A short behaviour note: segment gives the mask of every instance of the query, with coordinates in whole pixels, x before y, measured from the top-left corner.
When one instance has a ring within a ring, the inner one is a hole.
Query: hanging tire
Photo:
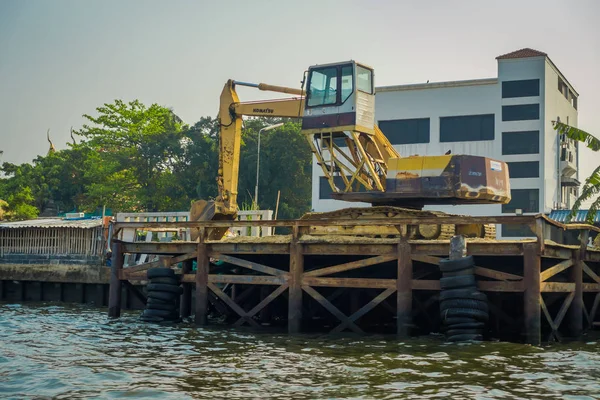
[[[183,293],[183,289],[179,286],[166,284],[155,283],[151,283],[147,285],[147,290],[150,291],[168,292],[172,293],[179,294],[179,295]]]
[[[469,317],[449,317],[444,320],[444,325],[449,326],[458,324],[462,324],[481,323],[476,320],[476,319]]]
[[[474,322],[447,324],[447,327],[446,327],[448,331],[456,329],[480,329],[480,330],[485,328],[485,323],[481,322],[475,322],[476,321],[472,319],[470,320]]]
[[[458,334],[460,335],[455,335],[447,338],[449,339],[446,339],[450,342],[456,342],[475,341],[482,341],[483,339],[482,335],[480,334]]]
[[[468,268],[462,270],[451,272],[445,272],[443,273],[443,277],[451,277],[458,276],[471,275],[475,275],[475,269],[473,268]]]
[[[168,310],[172,311],[176,310],[176,304],[174,303],[167,304],[153,303],[149,303],[146,305],[146,309],[164,310]]]
[[[139,319],[145,322],[151,322],[155,323],[162,322],[164,319],[162,317],[148,316],[141,315]]]
[[[440,303],[440,309],[442,312],[447,309],[459,308],[476,309],[484,311],[489,313],[488,303],[479,300],[465,299],[452,299],[450,300],[445,300]]]
[[[166,300],[150,297],[148,297],[147,300],[147,304],[166,304],[175,306],[176,302],[175,303],[175,299],[170,300]]]
[[[164,277],[154,278],[150,279],[150,283],[155,284],[161,284],[176,285],[176,286],[180,285],[179,279],[177,279],[177,275],[174,277]]]
[[[162,277],[173,277],[175,276],[175,272],[173,269],[169,268],[160,267],[158,268],[153,268],[148,270],[147,273],[147,278],[150,279]]]
[[[148,292],[148,297],[151,298],[167,301],[173,301],[179,296],[175,293],[167,292],[155,291],[152,291]]]
[[[447,259],[441,259],[439,266],[441,271],[445,273],[446,272],[453,272],[470,268],[474,266],[474,261],[473,256],[468,256],[462,258],[453,260]]]
[[[460,276],[441,278],[440,281],[440,285],[442,290],[473,287],[474,289],[476,286],[476,281],[475,276],[471,275],[463,275],[465,276]]]
[[[484,311],[475,309],[459,308],[450,309],[444,310],[441,314],[442,321],[444,321],[448,318],[456,317],[460,317],[473,318],[479,321],[488,321],[489,317],[488,313]]]
[[[468,289],[462,289],[444,290],[440,292],[440,301],[443,301],[453,299],[465,299],[485,301],[487,302],[487,296],[483,293],[479,292],[476,288],[470,288]]]
[[[166,319],[172,319],[175,317],[179,317],[177,313],[171,310],[165,310],[149,309],[145,309],[143,313],[143,316],[148,317],[160,317]]]
[[[466,334],[481,335],[481,330],[479,329],[451,329],[446,332],[447,337],[450,337],[458,335]]]

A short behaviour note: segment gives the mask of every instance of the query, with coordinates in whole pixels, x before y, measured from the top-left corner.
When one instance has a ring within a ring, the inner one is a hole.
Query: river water
[[[432,398],[483,399],[521,399],[548,398],[583,399],[600,398],[600,335],[588,336],[582,342],[538,347],[496,342],[461,344],[444,343],[441,336],[429,336],[400,342],[391,337],[325,336],[290,336],[225,329],[199,329],[188,323],[171,327],[141,323],[137,319],[139,312],[127,312],[118,320],[107,320],[106,309],[45,303],[0,304],[0,399],[43,398],[158,398],[162,399],[211,398],[304,398],[308,399],[349,398],[425,399]]]

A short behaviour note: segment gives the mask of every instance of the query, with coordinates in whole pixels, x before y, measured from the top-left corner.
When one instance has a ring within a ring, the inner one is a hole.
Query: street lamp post
[[[255,187],[254,200],[255,208],[258,209],[258,191],[259,173],[260,151],[260,142],[261,132],[266,131],[277,128],[284,125],[283,123],[277,123],[279,124],[270,125],[260,129],[258,135],[257,152],[257,156],[256,179],[256,183]]]

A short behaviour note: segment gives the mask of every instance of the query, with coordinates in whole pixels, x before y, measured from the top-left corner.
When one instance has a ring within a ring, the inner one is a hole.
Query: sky
[[[96,107],[121,99],[127,101],[137,99],[147,104],[157,103],[172,108],[185,122],[192,124],[204,116],[216,116],[220,91],[228,78],[298,87],[304,70],[310,65],[354,59],[375,67],[377,86],[497,77],[496,56],[526,47],[546,52],[579,93],[579,127],[600,137],[600,0],[487,1],[475,0],[387,0],[220,1],[184,0],[163,1],[67,0],[0,0],[0,138],[1,162],[23,163],[47,153],[46,129],[58,149],[66,148],[70,127],[79,128],[85,121],[82,114],[94,114]],[[581,154],[580,179],[586,178],[598,162],[598,155],[586,150]],[[247,89],[239,89],[241,99],[255,100],[269,97]]]

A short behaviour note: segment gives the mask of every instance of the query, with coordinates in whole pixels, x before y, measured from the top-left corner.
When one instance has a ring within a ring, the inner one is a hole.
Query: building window
[[[539,212],[539,189],[511,189],[511,199],[510,203],[502,205],[502,213],[515,213],[517,209],[521,209],[525,213],[534,213]]]
[[[539,131],[519,131],[517,132],[502,132],[502,155],[523,154],[539,154]]]
[[[440,142],[482,141],[483,140],[494,140],[494,129],[495,127],[494,114],[487,114],[483,115],[440,117]]]
[[[513,98],[520,97],[539,96],[540,92],[540,79],[532,79],[530,80],[506,81],[502,82],[502,98]]]
[[[539,104],[527,104],[523,105],[502,106],[502,120],[505,121],[535,120],[539,120]]]
[[[333,192],[326,177],[321,176],[319,179],[319,199],[332,199],[331,195]],[[334,176],[334,182],[339,190],[343,191],[345,187],[345,184],[341,176]],[[352,186],[354,191],[362,192],[366,190],[359,182],[355,180]],[[347,179],[350,180],[352,176],[347,176]]]
[[[509,172],[509,178],[532,178],[539,177],[539,161],[529,161],[527,162],[508,162]]]
[[[501,225],[501,235],[504,237],[528,237],[535,236],[531,229],[526,225],[509,225]]]
[[[379,127],[388,139],[392,145],[424,143],[430,143],[430,118],[421,118],[419,119],[405,119],[397,120],[379,121],[378,123]]]

